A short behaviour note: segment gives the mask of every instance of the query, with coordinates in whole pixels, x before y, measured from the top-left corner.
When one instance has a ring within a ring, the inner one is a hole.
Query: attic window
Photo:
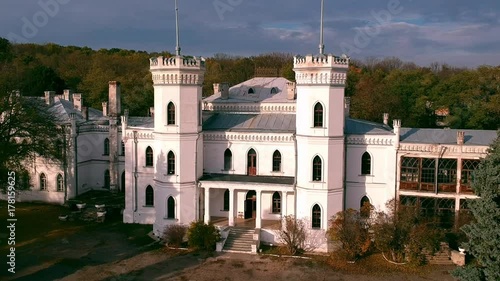
[[[251,88],[248,90],[248,94],[254,94],[255,92],[253,88]]]
[[[273,95],[277,93],[277,90],[274,86],[271,90],[271,95]]]

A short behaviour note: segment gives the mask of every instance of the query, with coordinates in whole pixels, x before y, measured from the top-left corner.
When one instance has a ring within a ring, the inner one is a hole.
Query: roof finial
[[[320,38],[319,51],[320,55],[324,55],[324,47],[325,49],[324,42],[324,0],[321,0],[321,19],[320,34]]]
[[[179,1],[175,0],[175,7],[176,25],[176,55],[179,56],[181,55],[181,51],[179,35],[179,26],[178,9],[178,2]]]

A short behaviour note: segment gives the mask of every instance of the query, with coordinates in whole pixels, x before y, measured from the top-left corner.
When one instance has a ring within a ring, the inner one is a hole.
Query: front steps
[[[249,228],[244,228],[232,227],[229,232],[228,236],[224,245],[223,251],[228,252],[235,252],[252,253],[252,245],[255,243],[253,239],[253,235],[256,230]]]

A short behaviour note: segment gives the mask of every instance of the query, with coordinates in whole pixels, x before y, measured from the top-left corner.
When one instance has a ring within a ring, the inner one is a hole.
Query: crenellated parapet
[[[162,56],[150,59],[150,70],[152,73],[153,83],[156,85],[200,85],[204,82],[205,64],[205,59],[201,57],[196,57],[190,58],[182,56],[166,57]]]
[[[296,56],[294,59],[294,70],[296,74],[296,81],[298,85],[323,85],[344,86],[346,81],[350,58],[346,56],[339,57],[332,55],[320,55],[318,56],[309,55],[305,56]]]

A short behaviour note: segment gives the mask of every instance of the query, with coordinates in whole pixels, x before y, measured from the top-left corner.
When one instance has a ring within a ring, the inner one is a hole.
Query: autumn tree
[[[284,217],[281,221],[280,229],[277,232],[278,239],[285,245],[287,251],[290,255],[294,255],[299,253],[303,251],[307,237],[307,232],[305,222],[300,219],[296,219],[293,215],[289,215]]]
[[[330,219],[330,226],[327,234],[330,240],[340,242],[342,251],[348,260],[353,260],[361,257],[367,253],[371,245],[371,239],[369,233],[369,226],[366,222],[366,219],[361,215],[360,211],[352,209],[348,209],[340,212]]]
[[[477,262],[469,266],[458,269],[452,273],[462,280],[500,280],[500,240],[498,235],[500,228],[500,131],[497,138],[491,146],[488,155],[481,163],[478,170],[475,172],[472,187],[475,193],[480,198],[468,200],[467,203],[475,221],[461,228],[470,240],[463,245],[466,250],[476,258]]]

